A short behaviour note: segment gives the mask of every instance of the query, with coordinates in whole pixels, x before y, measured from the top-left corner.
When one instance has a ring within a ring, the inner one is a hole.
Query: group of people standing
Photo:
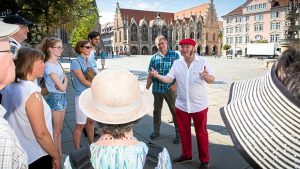
[[[137,141],[133,134],[133,124],[148,112],[153,110],[154,118],[154,131],[149,138],[154,140],[160,136],[161,112],[163,99],[167,100],[175,125],[175,135],[174,144],[182,143],[183,153],[179,158],[172,160],[176,163],[188,162],[192,159],[190,125],[192,116],[194,121],[198,140],[199,156],[203,166],[209,167],[208,138],[206,127],[207,99],[206,83],[212,83],[214,79],[211,69],[207,63],[194,54],[196,42],[190,39],[181,41],[183,59],[178,54],[168,48],[166,37],[158,36],[155,42],[160,51],[152,57],[149,67],[149,75],[146,88],[148,90],[153,83],[153,96],[147,91],[140,91],[138,82],[130,72],[122,70],[99,71],[96,62],[96,58],[100,53],[96,49],[100,41],[100,32],[93,31],[88,34],[88,40],[78,41],[74,48],[78,56],[71,61],[70,67],[73,86],[76,92],[75,100],[75,112],[76,124],[73,134],[74,148],[79,150],[81,137],[84,127],[86,130],[89,143],[96,149],[93,153],[102,154],[101,160],[98,156],[90,160],[97,166],[114,166],[127,158],[129,150],[134,152],[141,151],[145,153],[139,154],[140,160],[125,165],[142,168],[148,149],[145,143]],[[62,152],[61,134],[67,106],[66,92],[69,81],[59,60],[64,48],[61,39],[52,37],[47,37],[42,40],[38,50],[33,48],[9,47],[15,52],[13,61],[16,74],[14,82],[3,89],[1,105],[8,111],[4,116],[20,141],[20,152],[24,151],[23,167],[28,164],[29,168],[60,168]],[[20,44],[19,38],[13,34],[24,35],[23,40],[26,39],[30,22],[19,16],[9,16],[13,18],[7,27],[14,27],[19,30],[14,32],[7,43]],[[115,161],[115,165],[110,163],[112,159],[105,157],[107,152],[107,145],[114,147],[122,144],[126,149],[113,149],[111,153],[124,151],[125,156],[119,155],[120,161]],[[171,163],[168,152],[165,148],[161,153],[158,164],[159,168],[171,168]],[[100,139],[94,145],[94,120],[102,123],[101,128],[102,133]],[[90,68],[101,76],[92,82],[86,78],[86,72]],[[36,80],[42,78],[48,91],[46,101],[41,93],[41,89]],[[195,93],[186,90],[186,85],[203,88],[201,93]],[[70,167],[68,157],[65,164],[66,168]],[[204,103],[199,106],[195,103],[200,100]],[[143,108],[138,108],[141,103]],[[109,161],[101,161],[105,158]],[[144,97],[143,102],[139,100]],[[104,62],[101,68],[104,69]]]
[[[201,163],[198,168],[204,169],[210,167],[209,145],[207,128],[208,98],[207,84],[213,83],[215,79],[214,73],[209,63],[203,58],[195,54],[196,42],[192,39],[184,39],[179,41],[181,56],[169,49],[167,39],[160,34],[155,41],[159,51],[151,57],[148,69],[148,76],[145,90],[141,91],[138,80],[134,75],[127,70],[117,69],[110,69],[99,71],[95,59],[99,54],[96,49],[100,41],[100,36],[98,32],[92,31],[88,36],[88,40],[82,40],[77,43],[74,49],[79,56],[72,60],[70,68],[73,85],[76,91],[74,100],[76,124],[73,135],[74,148],[79,150],[82,131],[86,128],[91,154],[89,161],[94,168],[143,168],[149,149],[145,143],[137,140],[133,133],[134,124],[146,114],[153,111],[153,132],[149,138],[153,140],[160,138],[161,112],[164,99],[167,103],[175,125],[175,137],[172,143],[177,144],[181,143],[182,154],[172,160],[175,164],[191,162],[193,158],[192,153],[191,121],[193,120],[197,140],[198,156]],[[64,118],[67,106],[66,92],[69,81],[59,60],[63,50],[62,42],[59,38],[48,37],[42,40],[39,50],[31,48],[21,48],[19,44],[27,38],[28,26],[32,23],[19,16],[8,16],[0,25],[0,88],[2,96],[0,108],[0,153],[0,168],[51,168],[60,169],[62,153],[61,135]],[[253,166],[267,168],[271,165],[286,166],[299,166],[299,160],[288,157],[293,153],[298,152],[300,146],[297,141],[299,134],[298,130],[289,130],[300,128],[292,120],[299,120],[300,94],[299,90],[300,52],[294,49],[288,49],[278,60],[269,73],[262,77],[237,83],[232,86],[230,103],[221,110],[222,116],[235,142],[241,149],[246,157]],[[256,155],[262,151],[249,143],[249,139],[255,140],[255,146],[266,146],[270,150],[277,146],[281,146],[287,142],[294,149],[276,150],[282,161],[278,162],[265,151],[263,156]],[[157,156],[157,169],[167,169],[172,168],[170,157],[165,147]],[[37,83],[38,78],[43,78],[47,89],[49,93],[45,100],[41,93],[41,89]],[[94,121],[101,122],[101,135],[98,140],[94,141]],[[267,125],[261,127],[265,132],[255,134],[260,137],[255,137],[247,129],[259,126],[262,123]],[[68,169],[73,167],[72,158],[68,156],[64,163],[64,168]],[[90,68],[97,74],[92,82],[86,75]],[[274,139],[267,139],[276,132],[282,132]],[[153,83],[152,93],[148,90]],[[237,135],[246,135],[238,138]],[[287,123],[281,126],[282,122]]]
[[[167,39],[161,35],[156,38],[155,42],[159,50],[159,52],[153,55],[150,62],[148,71],[149,71],[146,87],[148,90],[152,82],[153,84],[152,92],[154,97],[153,126],[154,132],[150,135],[150,139],[155,140],[160,136],[161,111],[164,98],[168,105],[172,115],[175,127],[175,138],[172,143],[177,144],[181,142],[182,154],[173,160],[174,163],[184,163],[192,161],[191,119],[193,119],[196,134],[199,158],[201,162],[200,168],[207,168],[210,166],[208,134],[206,127],[207,122],[208,102],[208,97],[207,84],[213,83],[215,78],[211,67],[203,58],[195,54],[195,48],[196,42],[191,39],[184,39],[179,42],[181,46],[181,57],[175,52],[169,49],[167,45]]]
[[[68,84],[68,79],[59,60],[64,48],[61,39],[52,37],[45,37],[37,49],[20,46],[22,42],[27,39],[27,34],[32,23],[17,15],[9,15],[1,23],[1,47],[6,50],[1,50],[1,54],[6,52],[11,59],[8,60],[8,72],[1,72],[1,75],[7,74],[3,78],[10,82],[15,81],[9,85],[1,87],[1,111],[6,110],[7,113],[1,115],[6,119],[20,141],[21,146],[16,145],[19,154],[13,154],[20,156],[19,161],[14,159],[9,159],[17,161],[12,166],[8,163],[1,163],[2,168],[60,168],[62,152],[61,135],[67,104],[66,92]],[[99,54],[96,49],[100,41],[100,32],[93,31],[88,36],[88,40],[79,41],[76,45],[75,50],[79,55],[71,64],[71,69],[77,96],[84,90],[90,86],[91,82],[85,79],[84,75],[87,67],[91,67],[93,71],[98,71],[95,61]],[[90,143],[92,143],[94,135],[93,121],[88,119],[83,115],[78,107],[77,98],[75,98],[76,126],[74,130],[74,147],[78,149],[80,146],[80,136],[84,125],[87,129]],[[37,79],[42,79],[48,92],[47,96],[45,100],[41,93],[41,89],[38,83]],[[16,139],[14,137],[10,142]],[[4,66],[3,62],[0,67]]]

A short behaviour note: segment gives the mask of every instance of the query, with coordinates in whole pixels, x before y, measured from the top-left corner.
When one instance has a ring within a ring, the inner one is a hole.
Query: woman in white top
[[[62,154],[61,139],[61,133],[67,105],[66,92],[67,87],[68,83],[68,80],[58,59],[62,55],[63,48],[61,39],[52,37],[45,37],[41,43],[40,49],[44,52],[45,56],[45,61],[46,67],[44,75],[44,79],[47,89],[49,93],[46,100],[51,109],[52,113],[53,133],[54,142],[56,145],[61,156]]]
[[[15,82],[6,87],[3,92],[3,105],[6,109],[7,113],[5,117],[16,133],[17,136],[20,141],[21,145],[25,150],[28,156],[29,169],[37,168],[50,169],[54,168],[59,169],[60,167],[60,156],[56,147],[53,141],[52,134],[53,133],[51,111],[41,94],[41,88],[34,83],[34,79],[43,77],[45,67],[44,60],[44,56],[42,52],[31,48],[21,48],[18,52],[16,59],[14,61],[16,69],[16,78]]]

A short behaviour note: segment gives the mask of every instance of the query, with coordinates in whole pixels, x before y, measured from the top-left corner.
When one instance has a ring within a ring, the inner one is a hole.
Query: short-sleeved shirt
[[[95,169],[109,169],[107,168],[114,169],[142,169],[144,165],[146,160],[146,156],[148,152],[148,148],[146,144],[142,142],[135,145],[125,146],[101,146],[94,143],[90,144],[91,156],[91,163]],[[172,167],[168,151],[164,148],[162,152],[158,155],[158,165],[154,169],[171,169]],[[67,157],[64,164],[64,169],[72,169],[71,165],[69,161],[69,157]]]
[[[83,73],[84,75],[86,72],[88,66],[89,68],[88,64],[85,63],[83,56],[79,55],[76,59],[72,60],[70,68],[71,71],[71,75],[73,78],[74,83],[76,92],[76,96],[79,96],[84,90],[88,88],[88,87],[81,83],[77,77],[74,73],[73,71],[76,70],[81,70]]]
[[[189,113],[193,113],[201,111],[208,107],[208,95],[207,84],[205,80],[200,77],[199,73],[203,73],[205,67],[210,75],[214,76],[214,73],[210,65],[206,61],[206,60],[199,56],[195,56],[194,60],[191,64],[189,69],[183,57],[175,61],[170,71],[167,76],[173,79],[176,79],[177,85],[177,95],[176,99],[175,106],[176,107],[184,111]]]
[[[106,57],[106,52],[102,51],[101,53],[100,51],[100,59],[105,59]]]
[[[64,79],[64,73],[62,67],[59,65],[58,60],[56,63],[52,63],[47,61],[45,64],[46,64],[46,66],[44,76],[46,86],[49,92],[60,93],[65,93],[65,91],[63,92],[57,89],[55,83],[51,77],[50,76],[51,72],[52,73],[56,74],[59,78],[62,83]]]
[[[152,67],[161,75],[167,75],[167,74],[170,70],[175,60],[179,59],[179,55],[175,52],[169,49],[166,55],[164,56],[159,52],[158,52],[151,57],[153,58],[151,58],[148,70],[150,72]],[[152,81],[153,83],[152,88],[152,92],[155,93],[166,93],[166,92],[170,87],[172,84],[173,83],[168,84],[160,82],[159,80],[153,77]]]
[[[21,146],[19,141],[15,133],[8,123],[3,117],[6,112],[5,108],[0,105],[0,156],[0,168],[7,169],[27,169],[28,167],[28,160],[26,152],[25,152]]]
[[[96,50],[91,50],[90,55],[88,58],[88,61],[89,67],[96,68],[97,68],[96,57]]]
[[[17,83],[12,83],[5,88],[2,92],[3,94],[3,98],[2,102],[3,106],[7,111],[4,117],[7,120],[11,127],[15,132],[19,140],[22,147],[26,152],[28,156],[28,163],[30,164],[40,158],[48,154],[41,146],[38,142],[35,136],[25,108],[25,104],[30,96],[34,94],[42,100],[43,104],[44,111],[42,112],[44,115],[45,124],[49,133],[53,139],[52,115],[51,110],[49,106],[46,102],[43,97],[39,96],[35,93],[41,93],[41,88],[31,81],[22,80]]]

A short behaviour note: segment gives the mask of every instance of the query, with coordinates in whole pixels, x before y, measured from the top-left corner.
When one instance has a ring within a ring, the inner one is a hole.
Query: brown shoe
[[[160,137],[160,134],[159,133],[155,133],[155,132],[151,134],[150,137],[151,140],[154,140]]]
[[[179,164],[191,162],[193,161],[192,158],[193,157],[188,158],[184,158],[182,155],[178,157],[173,159],[173,161],[175,164]]]
[[[210,162],[201,162],[200,168],[198,169],[209,169],[210,165]]]

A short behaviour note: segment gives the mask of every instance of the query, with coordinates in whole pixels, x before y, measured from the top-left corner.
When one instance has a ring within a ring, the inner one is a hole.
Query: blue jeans
[[[46,100],[52,111],[61,111],[65,110],[67,106],[66,93],[57,93],[49,92],[48,96]]]

